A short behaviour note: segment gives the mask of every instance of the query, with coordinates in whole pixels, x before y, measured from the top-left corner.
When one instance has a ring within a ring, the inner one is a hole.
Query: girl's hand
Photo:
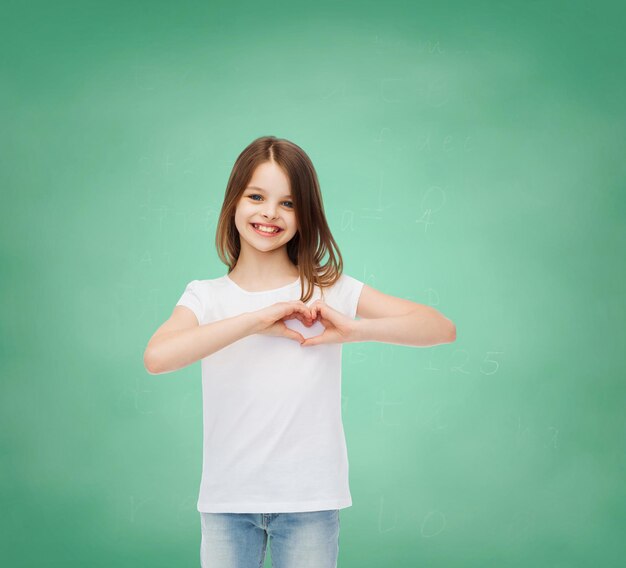
[[[309,327],[314,323],[310,308],[301,301],[291,301],[289,302],[279,302],[255,312],[258,317],[258,323],[259,327],[257,333],[273,336],[284,337],[295,340],[301,344],[306,340],[301,334],[287,327],[284,323],[285,320],[293,319],[297,319],[306,326]]]
[[[325,329],[323,333],[309,338],[300,343],[302,347],[311,346],[328,343],[346,343],[354,340],[355,325],[355,321],[334,309],[321,300],[318,300],[310,306],[313,319],[321,322]]]

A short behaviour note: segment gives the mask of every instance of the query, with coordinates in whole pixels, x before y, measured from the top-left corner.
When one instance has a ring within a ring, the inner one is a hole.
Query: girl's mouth
[[[283,231],[283,229],[279,229],[272,232],[257,228],[257,225],[250,223],[252,224],[250,224],[254,231],[260,235],[266,237],[273,237],[279,234]]]

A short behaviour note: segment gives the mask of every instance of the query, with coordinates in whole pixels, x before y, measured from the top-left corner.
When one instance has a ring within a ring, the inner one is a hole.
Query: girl
[[[341,415],[341,350],[343,342],[374,341],[420,346],[451,342],[455,340],[455,324],[432,308],[385,294],[344,273],[342,259],[326,220],[317,175],[307,154],[293,142],[269,136],[256,139],[238,156],[229,179],[217,227],[216,246],[221,260],[229,267],[226,276],[189,282],[169,318],[155,333],[145,349],[144,362],[149,374],[169,373],[201,359],[203,403],[203,468],[197,507],[201,518],[201,565],[205,568],[256,568],[263,565],[268,537],[274,568],[335,568],[338,554],[339,510],[352,505],[348,479],[348,461]]]

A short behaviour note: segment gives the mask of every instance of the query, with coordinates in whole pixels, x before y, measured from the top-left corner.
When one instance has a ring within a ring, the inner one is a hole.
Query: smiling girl
[[[307,154],[295,143],[268,135],[253,141],[236,159],[228,182],[217,228],[216,244],[219,257],[229,268],[223,277],[190,281],[166,322],[151,337],[144,354],[144,365],[151,374],[167,373],[201,360],[203,404],[203,470],[197,507],[201,518],[201,566],[231,568],[262,566],[269,537],[274,568],[336,567],[338,553],[340,509],[352,506],[348,475],[348,460],[341,414],[341,356],[343,343],[371,341],[426,347],[456,340],[455,325],[435,309],[408,300],[387,295],[342,272],[344,263],[326,220],[317,175]]]

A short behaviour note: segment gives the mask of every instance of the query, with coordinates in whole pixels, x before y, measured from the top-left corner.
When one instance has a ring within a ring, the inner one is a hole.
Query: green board
[[[619,2],[391,2],[4,2],[0,24],[1,178],[2,196],[1,481],[0,557],[4,566],[199,567],[200,521],[196,503],[201,473],[202,431],[200,364],[159,376],[145,372],[142,356],[149,337],[170,314],[188,281],[225,274],[214,247],[216,224],[230,170],[240,150],[260,135],[273,135],[297,142],[311,157],[319,176],[328,221],[345,261],[345,272],[384,292],[437,308],[457,325],[456,342],[424,348],[372,342],[344,345],[342,412],[348,445],[353,506],[341,511],[339,567],[525,567],[619,566],[626,552],[624,303],[625,188],[625,6]]]

